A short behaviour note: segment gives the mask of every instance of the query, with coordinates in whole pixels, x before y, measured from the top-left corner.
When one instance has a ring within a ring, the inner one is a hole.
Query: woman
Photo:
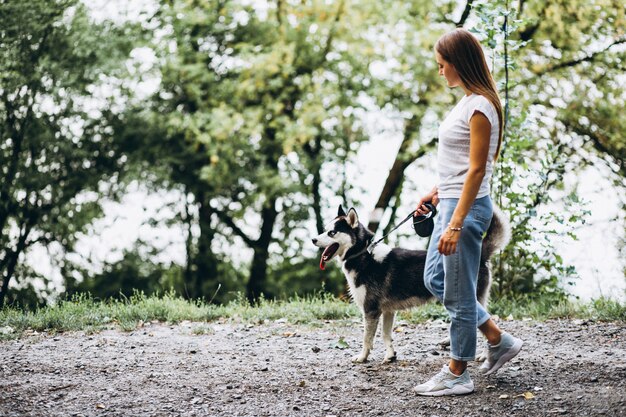
[[[451,88],[459,87],[466,93],[439,127],[438,165],[440,183],[418,202],[416,213],[422,215],[429,212],[424,203],[440,204],[440,215],[428,249],[424,278],[427,288],[442,301],[450,316],[451,361],[440,372],[428,381],[413,388],[417,394],[433,396],[467,394],[473,392],[474,386],[467,370],[467,361],[474,360],[476,348],[476,326],[485,336],[489,344],[488,357],[480,370],[486,375],[495,372],[506,362],[518,354],[522,345],[521,340],[501,331],[475,297],[482,239],[490,224],[493,212],[489,186],[494,164],[499,154],[502,137],[502,108],[494,81],[490,73],[480,44],[472,34],[463,29],[457,29],[440,38],[434,47],[439,70]]]

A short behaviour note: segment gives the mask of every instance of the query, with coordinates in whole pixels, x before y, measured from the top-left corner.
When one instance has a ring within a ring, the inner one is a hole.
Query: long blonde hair
[[[503,111],[502,106],[495,82],[490,72],[481,46],[478,40],[468,31],[462,28],[458,28],[440,37],[435,46],[435,50],[444,60],[453,65],[459,76],[464,86],[473,93],[483,96],[489,100],[496,109],[499,121],[499,126],[498,145],[494,159],[496,161],[499,155],[502,142],[503,132]]]

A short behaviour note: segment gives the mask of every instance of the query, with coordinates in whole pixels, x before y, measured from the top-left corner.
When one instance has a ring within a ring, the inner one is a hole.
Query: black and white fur
[[[392,330],[396,311],[413,307],[424,303],[434,297],[425,286],[423,277],[427,251],[392,248],[384,244],[378,244],[370,253],[367,249],[375,235],[359,222],[357,213],[352,207],[346,214],[340,205],[337,216],[324,232],[311,240],[315,245],[325,249],[322,255],[320,267],[324,267],[325,263],[336,257],[340,262],[348,283],[350,293],[354,301],[363,313],[365,331],[362,352],[353,358],[353,362],[361,363],[366,361],[373,346],[373,340],[382,314],[382,336],[386,350],[384,358],[385,363],[394,361],[397,357],[392,344]],[[507,219],[498,208],[494,207],[493,220],[483,241],[477,289],[477,298],[483,306],[487,305],[491,279],[489,260],[495,251],[503,248],[510,238],[510,227]]]

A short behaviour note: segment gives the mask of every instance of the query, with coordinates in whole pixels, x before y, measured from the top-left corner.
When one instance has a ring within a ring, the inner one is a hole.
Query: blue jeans
[[[482,243],[482,239],[490,224],[493,213],[492,203],[489,195],[475,200],[464,222],[456,252],[448,256],[438,253],[438,243],[451,218],[459,200],[455,198],[445,198],[440,200],[438,216],[428,249],[424,275],[425,286],[443,303],[451,318],[450,332],[451,346],[451,358],[460,361],[474,360],[476,351],[476,328],[484,323],[490,318],[489,314],[477,300],[476,291]]]

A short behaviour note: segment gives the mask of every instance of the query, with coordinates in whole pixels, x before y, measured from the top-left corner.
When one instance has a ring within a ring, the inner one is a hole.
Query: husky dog
[[[320,261],[320,268],[324,269],[327,262],[336,257],[340,262],[347,280],[351,297],[360,309],[363,315],[365,329],[361,354],[352,358],[353,362],[361,363],[366,361],[373,346],[373,341],[381,314],[382,316],[382,336],[386,350],[383,362],[388,363],[396,359],[391,337],[395,312],[425,303],[434,297],[425,286],[423,277],[427,251],[392,248],[382,243],[367,250],[375,235],[360,223],[356,212],[353,207],[346,213],[340,205],[337,217],[332,221],[325,232],[312,239],[313,244],[324,249]],[[505,215],[495,206],[491,224],[483,241],[477,288],[477,298],[483,306],[487,304],[491,280],[489,261],[494,252],[504,247],[510,238],[510,227]]]

